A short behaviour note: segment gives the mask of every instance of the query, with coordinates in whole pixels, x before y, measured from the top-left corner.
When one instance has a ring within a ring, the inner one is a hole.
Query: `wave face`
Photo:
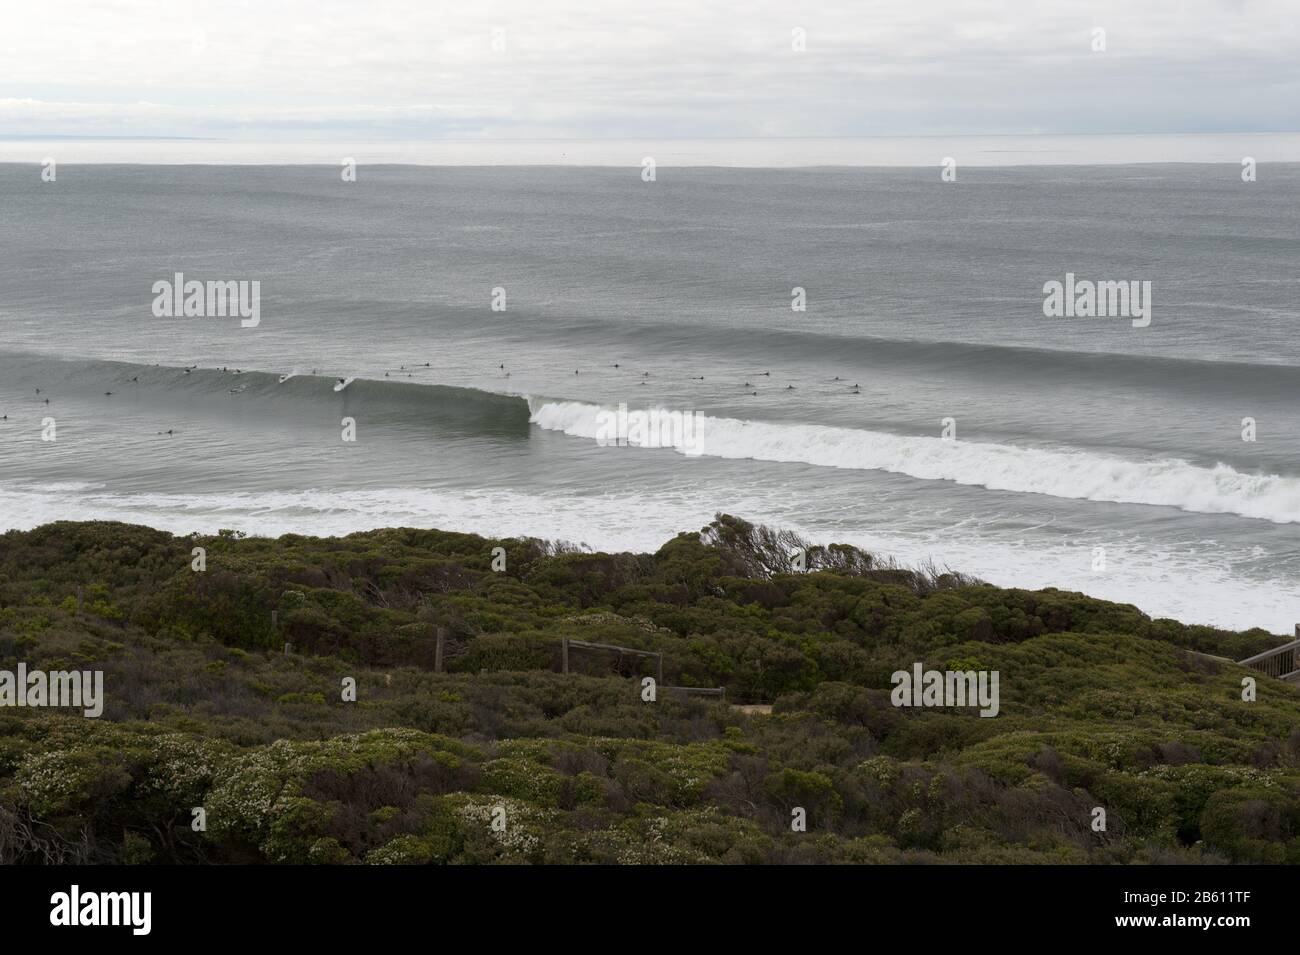
[[[320,406],[375,412],[390,421],[451,426],[464,433],[512,433],[523,437],[528,431],[528,407],[524,397],[470,388],[384,378],[355,378],[342,391],[335,390],[341,379],[298,368],[283,372],[219,368],[177,367],[102,360],[71,360],[0,352],[0,375],[9,385],[39,387],[45,395],[99,396],[108,388],[120,398],[134,398],[161,407],[189,403],[214,408],[244,409],[253,403],[261,417],[291,421],[300,417],[305,407]]]
[[[1140,461],[1076,449],[1041,449],[1002,444],[959,441],[817,425],[775,423],[696,415],[691,446],[674,445],[676,451],[713,457],[802,464],[843,469],[885,471],[924,480],[940,480],[998,490],[1102,502],[1165,506],[1198,513],[1235,515],[1281,523],[1300,523],[1300,479],[1271,475],[1249,475],[1221,463],[1209,469],[1171,458]],[[598,439],[612,408],[578,402],[530,399],[531,422],[539,427],[577,437]]]

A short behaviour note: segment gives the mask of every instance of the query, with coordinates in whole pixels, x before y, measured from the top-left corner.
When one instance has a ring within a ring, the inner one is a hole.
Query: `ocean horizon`
[[[66,164],[183,165],[338,165],[345,157],[363,165],[472,166],[553,165],[633,168],[650,156],[662,167],[800,168],[811,167],[910,167],[930,170],[949,156],[964,168],[1053,165],[1238,164],[1247,155],[1259,163],[1300,163],[1300,132],[1234,132],[1093,134],[953,134],[811,137],[650,137],[632,136],[597,138],[545,137],[443,137],[420,139],[322,135],[313,138],[192,136],[0,136],[0,163],[42,163],[47,157]]]

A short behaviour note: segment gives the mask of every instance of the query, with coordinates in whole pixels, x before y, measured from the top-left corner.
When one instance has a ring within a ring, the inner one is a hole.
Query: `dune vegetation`
[[[1065,592],[1001,589],[945,571],[900,568],[849,546],[820,547],[722,514],[707,529],[679,534],[654,554],[590,554],[534,540],[497,540],[433,530],[385,529],[340,538],[189,536],[115,523],[60,523],[0,536],[0,669],[102,670],[104,713],[93,720],[70,708],[0,707],[0,861],[136,863],[1033,863],[1300,863],[1300,689],[1231,663],[1285,641],[1261,630],[1238,633],[1149,618],[1135,608]],[[999,672],[1001,701],[994,719],[971,708],[894,706],[890,674],[919,664],[941,670]],[[653,659],[614,652],[572,652],[569,674],[560,673],[563,638],[662,653],[663,683],[645,700]],[[725,687],[724,698],[690,696],[669,687]],[[1256,699],[1242,699],[1245,677],[1257,679]],[[434,670],[440,632],[445,673]]]

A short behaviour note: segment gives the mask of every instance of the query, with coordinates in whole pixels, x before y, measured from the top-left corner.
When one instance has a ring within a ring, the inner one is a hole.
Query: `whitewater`
[[[1207,469],[1176,459],[1137,461],[1076,449],[1044,449],[806,424],[777,423],[697,415],[691,447],[674,446],[679,453],[857,470],[879,470],[925,480],[941,480],[991,489],[1090,501],[1174,507],[1188,512],[1236,515],[1279,523],[1300,523],[1300,478],[1244,474],[1223,463]],[[598,438],[601,415],[613,409],[589,403],[530,398],[530,421],[539,427],[579,438]]]

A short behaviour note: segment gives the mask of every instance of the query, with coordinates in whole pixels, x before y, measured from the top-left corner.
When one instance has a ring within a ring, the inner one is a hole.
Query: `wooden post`
[[[284,642],[284,655],[288,655],[290,652],[291,644],[288,642]]]
[[[443,672],[444,636],[444,631],[442,627],[437,627],[436,632],[435,665],[435,672],[439,673]]]
[[[562,637],[562,673],[567,675],[569,672],[569,642],[567,637]]]
[[[662,652],[657,655],[657,681],[656,679],[657,686],[663,686],[663,661]]]
[[[278,629],[278,610],[273,610],[271,614],[272,620],[272,627]]]

